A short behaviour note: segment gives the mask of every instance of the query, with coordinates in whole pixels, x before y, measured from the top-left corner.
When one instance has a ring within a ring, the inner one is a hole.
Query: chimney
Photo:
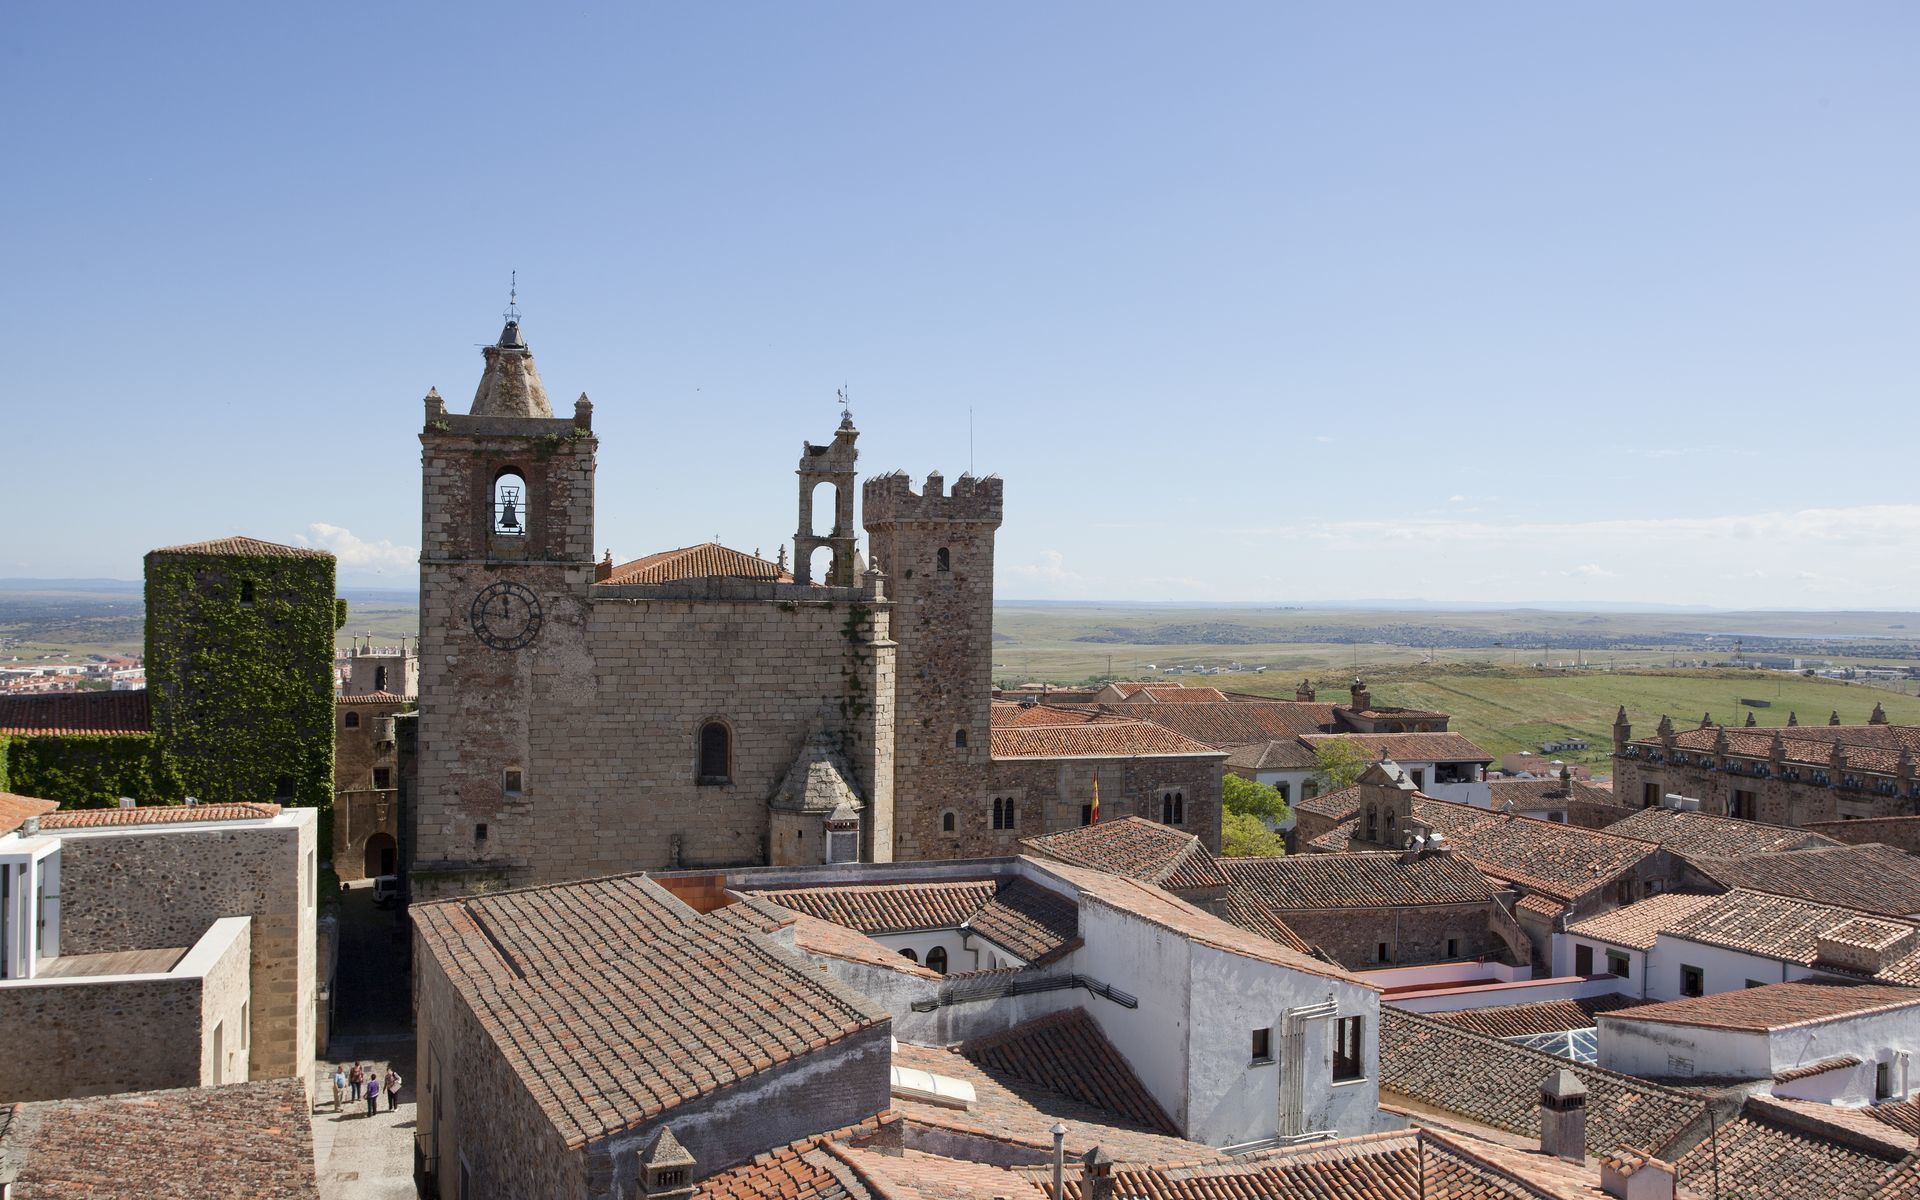
[[[1355,678],[1350,688],[1352,710],[1358,712],[1368,711],[1371,706],[1371,700],[1370,693],[1363,681]]]
[[[1601,1158],[1601,1186],[1606,1195],[1622,1200],[1673,1200],[1675,1195],[1676,1175],[1675,1167],[1634,1148],[1623,1146]]]
[[[137,801],[132,797],[122,797],[118,798],[118,807],[124,810],[137,808]]]
[[[1876,702],[1869,719],[1869,724],[1876,725],[1888,725],[1888,718],[1881,703]]]
[[[663,1126],[641,1159],[641,1195],[648,1200],[690,1200],[694,1193],[693,1178],[696,1161],[672,1133],[669,1126]]]
[[[1912,948],[1915,937],[1914,927],[1908,925],[1862,917],[1848,919],[1818,934],[1814,964],[1873,977]]]
[[[1296,690],[1296,702],[1313,702],[1317,696],[1309,679],[1303,678]]]
[[[39,815],[25,817],[20,828],[21,836],[30,838],[39,835]]]
[[[1112,1174],[1113,1160],[1099,1146],[1095,1146],[1083,1156],[1081,1200],[1115,1200],[1115,1181]]]
[[[1584,1163],[1586,1156],[1586,1112],[1587,1090],[1572,1072],[1563,1068],[1551,1072],[1540,1084],[1540,1148],[1542,1153],[1577,1163]]]

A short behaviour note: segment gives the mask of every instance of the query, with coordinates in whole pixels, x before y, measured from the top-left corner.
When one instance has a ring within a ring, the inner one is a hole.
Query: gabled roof
[[[1219,751],[1146,720],[1104,719],[1077,725],[1050,725],[995,728],[991,731],[992,756],[996,759],[1030,758],[1037,759],[1144,757],[1223,757]]]
[[[1079,912],[1070,897],[1016,876],[1001,879],[818,886],[747,891],[742,894],[869,935],[941,929],[968,929],[1032,965],[1051,961],[1077,944]]]
[[[1487,903],[1493,896],[1483,876],[1469,864],[1448,854],[1429,854],[1407,862],[1396,852],[1375,852],[1222,859],[1220,863],[1234,890],[1250,894],[1285,917],[1289,911],[1324,909],[1396,908]]]
[[[1318,766],[1318,760],[1314,754],[1298,737],[1255,743],[1233,748],[1226,761],[1227,767],[1245,770],[1315,770]]]
[[[1920,914],[1920,859],[1888,846],[1868,844],[1729,857],[1688,856],[1692,866],[1712,881],[1728,888],[1741,888],[1886,915],[1905,916]]]
[[[1105,711],[1139,717],[1208,745],[1224,748],[1276,740],[1295,739],[1301,735],[1331,731],[1334,722],[1331,705],[1271,700],[1155,705],[1106,705]]]
[[[775,563],[712,542],[652,554],[617,566],[607,579],[599,581],[599,585],[646,585],[712,577],[726,577],[791,582],[792,576]]]
[[[1119,685],[1128,703],[1227,703],[1227,696],[1218,689],[1208,686],[1190,687],[1178,683],[1172,684]]]
[[[148,693],[144,688],[127,691],[97,691],[0,696],[0,734],[32,736],[87,734],[116,735],[143,734],[151,731]]]
[[[754,933],[706,920],[643,875],[626,875],[414,905],[411,913],[424,952],[449,979],[516,1080],[523,1085],[569,1147],[647,1124],[680,1105],[889,1022],[887,1012]],[[554,1013],[591,1013],[595,1019],[566,1022],[566,1038],[554,1037]]]
[[[225,556],[333,559],[334,555],[324,550],[291,546],[237,535],[225,538],[158,548],[148,551],[149,555],[206,555]]]
[[[1492,809],[1498,810],[1510,800],[1520,810],[1553,808],[1579,802],[1595,803],[1630,811],[1619,805],[1611,791],[1580,780],[1562,781],[1556,778],[1518,779],[1487,779]]]
[[[1718,901],[1720,897],[1708,894],[1669,892],[1645,898],[1634,903],[1604,912],[1569,926],[1567,933],[1618,946],[1639,950],[1651,949],[1659,935],[1695,912]]]
[[[298,1079],[277,1079],[202,1088],[172,1089],[21,1104],[0,1112],[0,1173],[21,1200],[119,1200],[136,1195],[144,1200],[319,1200],[307,1091]]]
[[[1641,809],[1607,827],[1607,832],[1656,842],[1690,859],[1698,855],[1733,857],[1764,853],[1839,846],[1837,840],[1801,829],[1657,806]]]
[[[1023,845],[1044,857],[1138,879],[1176,890],[1224,887],[1228,882],[1218,863],[1196,836],[1136,817],[1128,817],[1021,839]]]
[[[1804,980],[1772,984],[1646,1005],[1627,1011],[1604,1015],[1607,1021],[1681,1025],[1742,1032],[1769,1032],[1898,1010],[1920,1007],[1920,989],[1879,984]]]
[[[990,721],[992,729],[1052,725],[1081,725],[1099,716],[1098,711],[1084,708],[1066,708],[1045,703],[1025,704],[996,699],[990,705]]]
[[[1470,1009],[1460,1011],[1428,1014],[1434,1021],[1491,1037],[1506,1039],[1595,1027],[1596,1015],[1636,1007],[1644,1001],[1615,993],[1599,996]]]
[[[1462,734],[1450,732],[1427,732],[1423,733],[1340,733],[1304,735],[1299,739],[1311,749],[1330,742],[1348,743],[1365,752],[1373,762],[1385,758],[1403,762],[1463,762],[1490,763],[1493,757]]]
[[[1666,921],[1659,932],[1694,942],[1810,967],[1818,960],[1820,936],[1857,923],[1863,915],[1858,911],[1745,890],[1735,890]],[[1893,955],[1872,978],[1882,982],[1920,986],[1920,938],[1913,948]],[[1888,919],[1883,924],[1915,929],[1914,922]]]
[[[39,817],[53,812],[59,807],[58,802],[6,792],[0,792],[0,836],[9,833],[19,827],[28,817]]]
[[[1020,877],[1003,881],[988,902],[966,920],[964,927],[1033,965],[1047,964],[1078,945],[1078,908],[1071,898]]]
[[[1706,1193],[1738,1198],[1795,1197],[1817,1195],[1836,1198],[1865,1196],[1906,1158],[1893,1148],[1867,1149],[1870,1143],[1858,1136],[1841,1140],[1814,1121],[1783,1105],[1755,1097],[1745,1103],[1739,1118],[1717,1125],[1712,1134],[1688,1151],[1677,1164],[1681,1181]]]
[[[1599,1154],[1625,1146],[1658,1151],[1705,1113],[1703,1101],[1679,1091],[1592,1066],[1570,1065],[1567,1059],[1463,1029],[1385,1005],[1381,1008],[1380,1083],[1384,1101],[1390,1092],[1530,1139],[1539,1136],[1539,1084],[1552,1072],[1567,1069],[1587,1088],[1587,1136],[1589,1153]]]
[[[1453,853],[1464,858],[1485,874],[1561,901],[1571,901],[1607,883],[1661,849],[1655,843],[1512,814],[1493,814],[1470,806],[1421,797],[1414,801],[1414,818],[1445,834]]]
[[[1177,1136],[1179,1131],[1137,1077],[1128,1063],[1084,1010],[1077,1007],[1041,1017],[1008,1030],[965,1042],[956,1048],[964,1057],[1002,1080],[1014,1080],[1043,1087],[1086,1104],[1115,1111],[1146,1128]]]

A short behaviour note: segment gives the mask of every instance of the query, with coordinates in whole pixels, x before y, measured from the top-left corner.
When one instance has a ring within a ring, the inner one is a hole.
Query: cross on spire
[[[517,270],[510,272],[510,296],[509,307],[503,315],[506,321],[516,324],[520,319],[521,313],[517,306]]]

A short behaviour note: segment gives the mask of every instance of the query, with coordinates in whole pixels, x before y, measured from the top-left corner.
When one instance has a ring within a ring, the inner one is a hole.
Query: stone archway
[[[365,845],[365,877],[371,878],[381,875],[397,874],[397,844],[393,835],[383,832],[378,832],[369,836]]]

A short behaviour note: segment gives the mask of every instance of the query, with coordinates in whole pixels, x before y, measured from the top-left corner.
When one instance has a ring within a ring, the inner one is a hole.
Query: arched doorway
[[[365,847],[365,876],[370,877],[397,874],[397,846],[394,836],[379,831],[368,838]]]

